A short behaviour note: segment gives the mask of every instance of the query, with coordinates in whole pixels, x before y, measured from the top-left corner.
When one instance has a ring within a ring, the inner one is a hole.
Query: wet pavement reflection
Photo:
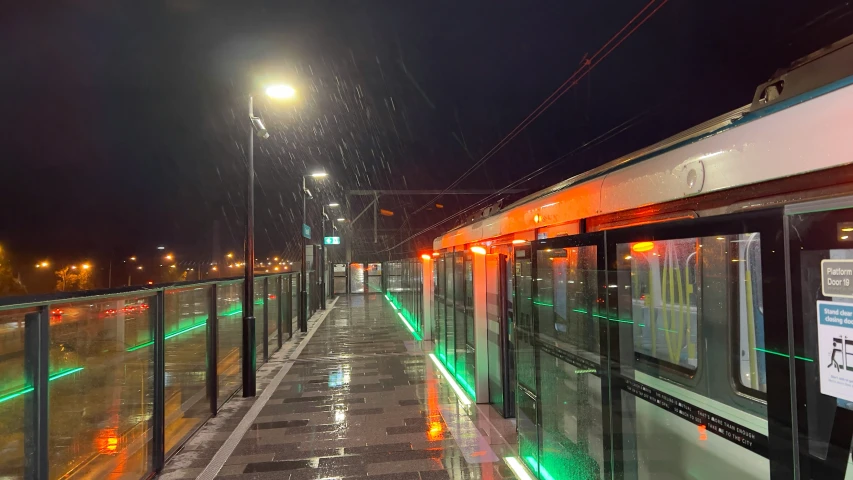
[[[220,471],[220,478],[269,478],[299,480],[330,478],[370,478],[422,480],[515,478],[502,458],[514,454],[515,428],[511,422],[503,419],[488,405],[468,405],[458,402],[455,393],[426,354],[431,348],[428,343],[416,342],[396,317],[394,311],[380,293],[341,298],[311,339]],[[166,470],[163,478],[194,477],[203,465],[196,464],[197,468]]]

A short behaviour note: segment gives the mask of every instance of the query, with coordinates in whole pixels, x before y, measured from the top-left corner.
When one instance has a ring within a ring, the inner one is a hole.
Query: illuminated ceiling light
[[[847,235],[843,235],[845,236],[841,236],[840,239],[842,240],[846,240],[850,237]]]
[[[164,250],[165,248],[165,246],[158,246],[157,249],[160,250]]]
[[[526,241],[522,239],[514,239],[513,241],[512,239],[512,244],[517,244],[515,245],[526,243]]]
[[[311,173],[310,176],[316,178],[323,178],[329,175],[325,172],[314,172],[316,173]]]
[[[651,250],[655,247],[654,242],[645,241],[647,242],[640,242],[636,243],[631,247],[634,252],[646,252]]]
[[[441,254],[438,252],[433,252],[432,255],[433,257],[437,257]]]
[[[721,240],[719,241],[725,240],[725,237],[719,236],[715,238],[717,239],[715,240]]]
[[[470,248],[471,252],[479,254],[487,254],[486,249],[480,246],[475,246]]]
[[[347,220],[344,218],[337,218],[336,221],[341,222],[343,222]]]
[[[328,206],[331,207],[338,207],[339,205],[339,203],[329,203]]]
[[[272,85],[266,88],[266,93],[269,97],[277,99],[293,99],[296,95],[296,90],[292,86],[286,85]]]
[[[627,255],[623,258],[626,260],[631,260],[632,258],[632,256],[631,255]]]
[[[842,230],[840,231],[845,232],[853,232],[853,227],[845,227],[840,229]]]
[[[421,257],[424,260],[430,260],[431,258],[432,257],[428,254],[422,254]]]

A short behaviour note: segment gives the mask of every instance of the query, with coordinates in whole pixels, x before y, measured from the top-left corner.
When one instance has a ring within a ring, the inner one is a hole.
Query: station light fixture
[[[643,242],[638,242],[632,245],[631,249],[635,252],[647,252],[653,250],[655,246],[654,242],[645,241]]]
[[[475,246],[470,248],[471,252],[484,255],[487,253],[485,248],[480,246]]]
[[[271,85],[266,88],[265,93],[270,97],[276,99],[290,99],[295,98],[296,94],[296,90],[292,86],[288,85]]]

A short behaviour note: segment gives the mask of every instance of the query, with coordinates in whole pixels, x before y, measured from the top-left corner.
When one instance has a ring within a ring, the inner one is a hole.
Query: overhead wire
[[[651,0],[591,56],[584,59],[582,65],[523,120],[476,162],[439,194],[410,214],[413,215],[428,207],[461,182],[496,154],[567,92],[588,74],[602,61],[666,4],[669,0],[663,0],[624,35],[620,37],[640,16],[659,0]]]
[[[640,119],[659,106],[644,111],[615,126],[592,139],[580,145],[568,152],[557,157],[551,161],[503,187],[490,195],[459,211],[408,237],[391,247],[371,253],[376,254],[388,252],[421,235],[434,229],[451,220],[471,211],[502,194],[508,190],[527,182],[556,166],[561,162],[593,147],[603,143],[636,125]]]

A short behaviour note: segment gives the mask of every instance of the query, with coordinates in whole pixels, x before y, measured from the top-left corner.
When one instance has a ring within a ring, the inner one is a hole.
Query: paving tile
[[[426,425],[423,423],[416,425],[394,426],[385,428],[388,435],[393,435],[409,433],[413,433],[426,432],[427,430]]]
[[[312,468],[312,462],[308,460],[289,460],[287,461],[276,461],[260,462],[247,464],[244,472],[247,473],[262,472],[279,471],[292,470],[304,468]]]
[[[267,429],[282,428],[303,427],[309,424],[309,420],[285,420],[283,421],[277,421],[258,423],[253,424],[251,428],[256,430]]]
[[[362,454],[382,452],[400,451],[411,450],[413,446],[409,443],[391,443],[387,444],[377,444],[364,446],[344,448],[344,454]]]

